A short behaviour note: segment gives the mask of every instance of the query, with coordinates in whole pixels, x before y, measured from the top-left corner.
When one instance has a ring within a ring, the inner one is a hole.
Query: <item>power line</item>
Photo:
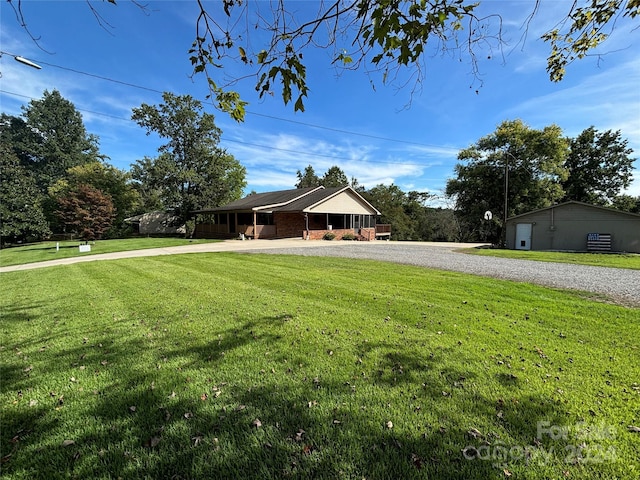
[[[227,142],[231,142],[256,147],[296,154],[327,158],[338,160],[385,164],[390,165],[400,165],[426,167],[426,165],[417,163],[383,161],[369,160],[364,160],[342,157],[324,154],[316,153],[304,152],[270,146],[257,144],[229,139],[223,139]]]
[[[457,152],[461,148],[417,142],[355,132],[289,119],[250,111],[246,111],[247,114],[300,125],[308,127],[356,136],[391,142],[413,145],[431,148],[439,148]],[[147,91],[160,94],[165,92],[148,87],[118,80],[112,78],[90,73],[54,64],[39,60],[35,60],[41,64],[82,75],[122,85]],[[211,105],[215,104],[207,101]]]
[[[387,161],[369,160],[349,158],[318,153],[304,152],[295,150],[285,149],[268,145],[264,145],[232,139],[224,138],[221,141],[235,143],[248,146],[297,154],[315,157],[354,162],[361,162],[391,165],[398,165],[409,166],[426,167],[425,163],[397,162]],[[127,122],[131,122],[131,119],[75,107],[79,111]],[[14,96],[30,100],[37,100],[28,96],[0,89],[0,93]]]

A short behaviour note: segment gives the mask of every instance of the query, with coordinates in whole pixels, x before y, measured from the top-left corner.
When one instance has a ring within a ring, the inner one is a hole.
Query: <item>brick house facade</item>
[[[197,217],[196,228],[194,234],[194,238],[232,238],[243,236],[253,238],[302,238],[312,240],[322,239],[327,232],[333,233],[338,240],[348,233],[360,240],[374,240],[376,236],[376,217],[381,214],[351,187],[346,186],[338,188],[329,188],[319,187],[255,194],[221,207],[196,211]]]

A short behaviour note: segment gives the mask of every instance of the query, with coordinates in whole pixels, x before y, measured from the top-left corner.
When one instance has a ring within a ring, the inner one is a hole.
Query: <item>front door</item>
[[[521,250],[531,250],[532,223],[520,223],[516,225],[516,237],[515,248]]]

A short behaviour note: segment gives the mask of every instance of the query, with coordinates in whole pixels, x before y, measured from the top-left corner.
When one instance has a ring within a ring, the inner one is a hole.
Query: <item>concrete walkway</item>
[[[317,241],[306,241],[302,239],[279,239],[277,240],[228,240],[220,242],[194,244],[181,246],[157,248],[89,255],[18,265],[0,267],[0,273],[29,270],[55,266],[97,261],[179,254],[198,253],[233,252],[248,252],[255,250],[285,249],[313,247],[329,248],[343,246],[346,242]],[[451,250],[458,248],[471,248],[483,244],[432,242],[411,242],[413,243],[444,248]],[[389,242],[370,242],[371,245]]]

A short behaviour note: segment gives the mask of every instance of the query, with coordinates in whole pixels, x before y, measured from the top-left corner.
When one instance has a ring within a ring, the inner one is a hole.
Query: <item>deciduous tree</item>
[[[108,231],[115,217],[115,211],[111,197],[100,190],[85,184],[81,184],[68,190],[64,196],[58,198],[58,208],[55,212],[68,233],[73,233],[85,240],[93,240],[100,239],[104,233]]]
[[[74,189],[81,185],[89,185],[110,196],[114,207],[115,213],[112,230],[107,234],[111,237],[117,236],[118,232],[123,226],[123,222],[126,217],[136,212],[139,207],[140,195],[133,185],[131,173],[122,170],[102,162],[94,162],[70,168],[65,179],[60,180],[49,189],[49,194],[55,199],[66,195],[69,190]]]
[[[51,234],[42,209],[42,197],[30,172],[21,165],[18,158],[7,144],[1,143],[0,148],[0,244],[9,243],[31,239],[39,240]]]
[[[22,107],[24,119],[30,135],[24,135],[20,147],[23,152],[21,159],[29,169],[33,171],[41,191],[46,194],[47,189],[57,181],[66,177],[68,169],[83,164],[99,161],[105,158],[99,153],[98,144],[98,138],[94,135],[88,134],[83,123],[82,116],[71,102],[63,98],[56,89],[51,92],[45,91],[41,100],[33,100],[26,106]]]
[[[635,158],[630,157],[634,150],[628,148],[628,141],[621,138],[621,132],[608,130],[604,132],[599,132],[592,126],[583,131],[579,136],[570,140],[570,151],[565,163],[565,167],[568,171],[568,177],[562,184],[565,191],[564,201],[572,200],[601,205],[608,205],[631,184],[633,165]]]
[[[134,108],[132,118],[149,133],[153,132],[168,141],[158,148],[159,156],[155,159],[148,158],[137,161],[132,170],[133,178],[140,183],[140,188],[150,194],[146,196],[147,200],[154,197],[158,199],[164,209],[172,209],[181,219],[186,220],[194,210],[221,205],[240,198],[246,183],[245,178],[246,170],[234,157],[218,146],[221,132],[214,122],[214,116],[203,111],[202,103],[188,95],[179,96],[165,92],[163,96],[164,103],[157,105],[142,104],[139,108]]]
[[[446,194],[456,198],[456,212],[473,238],[480,240],[480,230],[487,227],[483,218],[486,211],[493,212],[493,228],[490,232],[490,239],[498,241],[504,231],[504,218],[551,205],[563,197],[561,182],[566,179],[567,174],[564,163],[568,153],[568,142],[558,126],[552,125],[536,131],[519,120],[502,122],[494,133],[481,138],[473,145],[459,153],[458,159],[467,162],[457,164],[455,168],[456,177],[447,181]]]

